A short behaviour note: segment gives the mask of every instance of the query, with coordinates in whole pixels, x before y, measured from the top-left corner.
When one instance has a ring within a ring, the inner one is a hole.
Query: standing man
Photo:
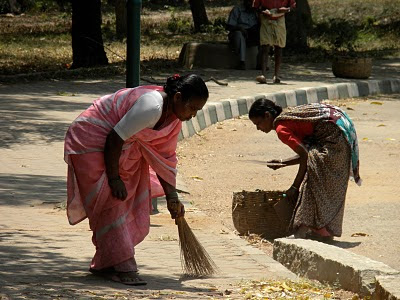
[[[261,55],[261,64],[262,74],[255,79],[260,83],[266,83],[266,72],[268,61],[268,54],[271,46],[274,46],[275,67],[273,79],[273,83],[280,83],[279,73],[282,57],[282,50],[286,45],[286,37],[285,14],[290,12],[290,10],[296,6],[295,0],[254,0],[253,7],[259,11],[261,24],[260,33]]]
[[[246,60],[246,48],[253,46],[258,46],[260,37],[259,24],[258,18],[256,10],[252,6],[253,0],[243,0],[241,4],[236,6],[231,10],[227,23],[227,28],[229,31],[228,37],[230,44],[234,51],[239,57],[239,63],[237,68],[241,70],[246,70],[245,58]]]

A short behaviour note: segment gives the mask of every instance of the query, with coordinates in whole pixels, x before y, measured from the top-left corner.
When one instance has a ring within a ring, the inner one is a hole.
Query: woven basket
[[[257,234],[268,239],[273,239],[286,236],[289,234],[288,229],[288,224],[283,223],[279,218],[274,208],[274,204],[283,199],[283,191],[264,191],[258,190],[253,192],[245,191],[233,193],[232,212],[233,224],[240,235]]]
[[[372,58],[354,58],[339,56],[333,58],[332,65],[332,70],[333,74],[337,77],[344,78],[365,79],[369,78],[371,74],[372,64]]]

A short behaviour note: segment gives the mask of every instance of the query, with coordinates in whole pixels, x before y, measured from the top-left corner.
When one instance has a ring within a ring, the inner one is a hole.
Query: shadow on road
[[[79,238],[73,233],[63,232],[62,236],[55,233],[52,238],[41,236],[39,231],[37,234],[30,231],[11,231],[1,230],[0,235],[0,242],[8,241],[8,245],[0,247],[0,296],[6,295],[12,299],[52,299],[60,297],[64,299],[104,299],[100,296],[107,295],[107,299],[113,295],[128,292],[131,299],[138,297],[149,296],[154,292],[159,293],[164,290],[170,290],[163,295],[170,293],[203,293],[209,291],[208,289],[186,286],[182,285],[182,281],[177,278],[147,274],[146,271],[141,276],[148,281],[148,285],[141,287],[131,287],[110,281],[90,274],[88,270],[91,257],[86,257],[80,260],[74,260],[72,252],[69,257],[62,254],[63,245]],[[10,245],[9,240],[23,240],[24,244]],[[141,266],[142,270],[151,270],[146,266]]]
[[[4,174],[0,174],[0,205],[19,206],[46,203],[60,203],[66,201],[66,181],[65,177],[61,176],[26,175],[2,173]]]

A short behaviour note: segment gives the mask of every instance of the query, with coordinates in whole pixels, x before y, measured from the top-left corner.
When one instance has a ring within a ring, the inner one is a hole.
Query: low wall
[[[183,45],[179,58],[179,64],[189,69],[196,68],[230,69],[235,69],[239,62],[239,58],[231,49],[228,43],[219,42],[211,43],[202,43],[190,42]],[[258,46],[247,48],[246,55],[246,69],[256,69],[257,62]]]

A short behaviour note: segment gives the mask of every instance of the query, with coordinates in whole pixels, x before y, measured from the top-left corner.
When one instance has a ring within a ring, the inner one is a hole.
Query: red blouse
[[[285,120],[281,120],[283,121],[278,121],[275,129],[279,139],[285,144],[289,146],[291,149],[295,150],[296,147],[301,144],[304,138],[313,134],[314,128],[313,124],[311,122],[301,121]]]

